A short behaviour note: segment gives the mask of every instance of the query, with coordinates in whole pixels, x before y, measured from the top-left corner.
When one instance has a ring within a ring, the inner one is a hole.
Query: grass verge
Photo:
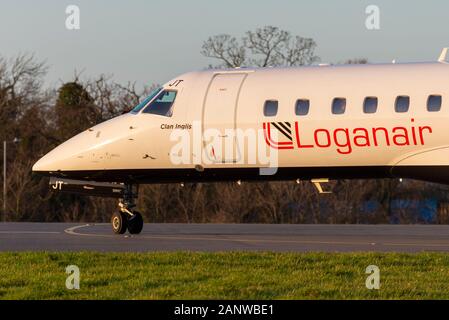
[[[0,299],[449,299],[449,254],[437,253],[404,254],[388,253],[252,253],[233,252],[229,253],[190,253],[186,252],[168,253],[55,253],[33,252],[29,253],[0,253]],[[364,272],[368,265],[377,265],[380,269],[380,280],[381,286],[379,290],[368,290],[364,284],[368,275]],[[68,265],[77,265],[80,270],[80,290],[68,290],[65,285],[67,276],[65,270]]]

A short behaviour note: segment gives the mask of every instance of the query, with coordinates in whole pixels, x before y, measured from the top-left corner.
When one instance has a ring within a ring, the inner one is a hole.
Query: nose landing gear
[[[111,221],[113,232],[117,234],[124,234],[128,230],[130,234],[138,234],[142,232],[143,226],[143,220],[142,216],[138,211],[131,210],[136,206],[134,202],[135,198],[137,198],[138,190],[138,185],[134,189],[132,185],[126,185],[125,188],[123,199],[120,200],[119,205],[119,211],[114,213],[112,216]]]

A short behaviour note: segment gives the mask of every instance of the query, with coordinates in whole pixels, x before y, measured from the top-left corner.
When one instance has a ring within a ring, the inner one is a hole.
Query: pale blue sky
[[[183,72],[200,69],[214,62],[200,55],[202,42],[209,36],[225,32],[240,37],[245,31],[266,25],[273,25],[306,37],[311,37],[318,43],[317,52],[323,62],[337,62],[356,57],[365,57],[374,62],[436,60],[442,47],[449,46],[449,0],[418,1],[394,0],[319,0],[309,1],[287,0],[162,0],[158,1],[138,0],[119,1],[107,0],[0,0],[0,55],[9,57],[21,52],[34,52],[39,59],[46,59],[50,68],[47,80],[48,85],[58,84],[60,80],[69,80],[76,69],[84,70],[83,77],[93,77],[102,73],[113,74],[115,80],[122,82],[135,81],[139,84],[162,83]],[[68,31],[65,27],[65,7],[70,4],[79,5],[81,12],[81,31]],[[381,10],[381,31],[368,31],[365,27],[365,7],[370,4],[378,5]]]

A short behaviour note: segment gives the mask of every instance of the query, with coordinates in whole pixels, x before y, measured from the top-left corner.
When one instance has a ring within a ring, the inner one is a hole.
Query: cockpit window
[[[157,96],[162,89],[163,88],[157,88],[151,92],[150,95],[141,102],[135,107],[130,112],[136,114],[137,113],[147,105],[153,98]]]
[[[172,116],[172,107],[174,103],[176,96],[176,91],[166,90],[160,92],[156,98],[144,109],[143,113],[155,114],[170,117]]]

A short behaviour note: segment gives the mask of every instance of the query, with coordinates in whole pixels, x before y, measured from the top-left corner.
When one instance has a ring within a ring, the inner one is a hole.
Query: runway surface
[[[437,251],[449,252],[449,226],[419,225],[406,226],[388,225],[268,225],[246,224],[146,224],[141,235],[113,235],[110,224],[25,223],[0,223],[0,251],[85,251],[118,252],[173,251],[276,251],[307,252],[314,251],[337,252],[366,251],[381,252],[385,251],[404,252]]]

